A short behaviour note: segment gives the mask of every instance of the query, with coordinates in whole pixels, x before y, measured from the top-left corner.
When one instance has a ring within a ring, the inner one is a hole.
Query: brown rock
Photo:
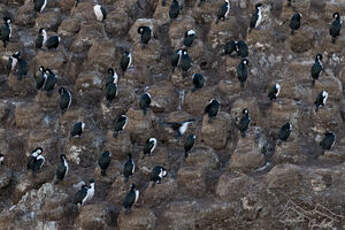
[[[145,230],[143,229],[152,230],[156,228],[156,226],[157,218],[153,212],[149,209],[146,209],[143,208],[139,209],[132,209],[130,215],[125,215],[122,211],[118,218],[118,225],[120,230]]]
[[[117,7],[117,8],[110,12],[109,13],[105,22],[105,31],[111,34],[113,35],[111,36],[119,36],[124,34],[129,30],[130,22],[128,16],[126,12],[123,8]]]
[[[212,46],[212,48],[216,48],[221,46],[227,42],[229,38],[233,37],[237,37],[239,33],[239,27],[235,16],[229,16],[225,22],[219,22],[218,24],[212,23],[210,30],[208,34],[208,41]]]
[[[141,36],[137,31],[140,26],[147,26],[151,28],[152,28],[154,36],[157,32],[158,28],[158,24],[156,20],[155,19],[147,18],[140,18],[138,19],[137,19],[130,29],[130,30],[128,33],[130,37],[135,44],[138,43],[140,43]],[[155,40],[155,39],[156,38],[152,37],[149,43],[149,44]]]
[[[111,217],[110,216],[111,214],[109,208],[107,208],[105,204],[99,203],[97,204],[92,204],[84,206],[81,208],[80,213],[77,220],[78,222],[78,229],[86,229],[84,230],[90,229],[88,230],[95,229],[111,229],[108,225],[110,222]]]
[[[34,6],[32,2],[28,2],[28,3],[19,8],[15,19],[16,24],[23,26],[29,25],[33,25],[35,21],[35,13],[33,9]]]
[[[151,104],[151,107],[154,112],[171,112],[176,111],[176,109],[178,105],[178,95],[172,84],[168,83],[169,82],[165,82],[163,83],[154,85],[150,88],[149,92],[151,95],[154,102],[154,103]]]
[[[3,189],[7,187],[10,183],[12,178],[12,174],[13,174],[12,170],[8,168],[3,166],[4,165],[1,165],[0,172],[1,172],[0,177],[0,189]]]
[[[314,42],[313,37],[313,33],[311,29],[312,28],[305,28],[304,26],[304,28],[297,31],[296,31],[294,35],[289,37],[288,41],[290,46],[290,48],[293,52],[298,53],[303,53],[309,50],[313,47]]]
[[[142,44],[140,43],[135,43],[134,49],[133,52],[133,57],[135,57],[135,63],[140,64],[138,63],[143,64],[149,65],[153,62],[158,64],[161,60],[161,53],[160,55],[161,46],[158,40],[151,40],[148,45],[145,46],[145,48],[142,48]]]
[[[44,14],[40,14],[38,18],[37,16],[35,23],[35,27],[37,31],[41,28],[45,28],[47,30],[57,31],[58,28],[62,21],[61,14],[61,10],[58,8],[54,8],[53,11],[45,12]]]
[[[80,26],[80,30],[71,47],[72,52],[82,52],[87,50],[91,47],[94,42],[104,37],[104,34],[101,26],[97,24],[91,23],[93,24],[83,23]]]
[[[288,121],[290,121],[298,117],[298,106],[296,102],[292,100],[285,99],[281,99],[276,102],[272,104],[267,114],[270,114],[270,118],[269,123],[271,128],[275,128],[278,129],[284,124]]]
[[[62,21],[61,25],[59,27],[58,34],[64,37],[70,37],[76,34],[80,29],[80,20],[79,20],[76,18],[69,18],[71,19],[66,19]]]
[[[234,102],[232,106],[231,113],[231,117],[237,121],[238,123],[241,118],[243,109],[247,108],[249,113],[252,120],[250,125],[256,126],[255,125],[261,126],[262,122],[261,118],[263,117],[261,112],[258,106],[258,102],[256,98],[252,97],[246,98],[245,99],[241,97]]]
[[[207,189],[206,180],[206,174],[205,170],[195,167],[182,167],[184,168],[180,168],[177,174],[177,182],[179,186],[185,189],[191,194],[196,197],[202,197],[205,193]]]
[[[43,111],[50,111],[54,110],[56,111],[61,108],[57,107],[59,106],[59,96],[57,90],[54,90],[52,95],[50,96],[48,96],[46,91],[39,91],[35,98],[35,102],[38,103]]]
[[[204,140],[206,144],[216,149],[220,149],[225,147],[227,142],[229,127],[230,129],[230,115],[224,112],[219,112],[216,118],[210,123],[207,115],[204,115],[202,123],[201,133],[202,135],[202,140]]]
[[[300,184],[302,183],[303,171],[300,167],[290,164],[284,164],[282,165],[278,165],[276,166],[265,176],[265,180],[268,185],[268,188],[273,189],[281,189],[286,191],[288,190],[292,190],[299,187]]]
[[[51,51],[47,51],[39,50],[33,61],[35,64],[34,70],[38,70],[40,66],[44,66],[45,68],[49,68],[57,75],[61,77],[65,72],[63,67],[64,65],[67,61],[66,57],[63,53],[62,51],[55,51],[57,52]]]
[[[152,181],[143,193],[142,197],[143,201],[144,199],[145,205],[147,205],[151,208],[159,205],[164,202],[166,202],[172,200],[177,191],[178,188],[176,180],[172,178],[164,178],[161,184],[156,184],[155,187],[151,187]]]
[[[185,166],[198,168],[208,170],[216,169],[219,165],[219,160],[217,154],[211,148],[207,147],[197,147],[192,150],[188,155],[188,157],[185,161]]]
[[[23,104],[19,104],[16,106],[15,115],[16,126],[19,128],[32,128],[40,126],[41,120],[42,122],[43,114],[42,115],[41,110],[40,106],[36,104],[32,104],[22,103]]]
[[[204,113],[205,108],[207,104],[210,100],[216,96],[214,88],[210,87],[206,87],[199,90],[197,90],[193,92],[190,91],[186,92],[184,102],[184,107],[183,105],[184,110],[193,115],[198,116],[199,116]]]
[[[174,22],[170,25],[169,30],[169,36],[171,43],[172,47],[178,48],[183,46],[184,35],[186,31],[193,29],[196,33],[197,34],[199,33],[196,29],[194,18],[193,18],[190,16],[186,16],[177,22]]]
[[[128,123],[126,129],[126,131],[130,133],[132,139],[142,142],[146,141],[147,139],[151,137],[152,133],[152,129],[153,127],[152,123],[155,118],[155,117],[152,111],[150,109],[147,113],[145,117],[143,113],[141,110],[135,110],[131,108],[130,108],[128,112],[127,111]]]
[[[95,66],[99,66],[100,67],[100,71],[105,72],[106,72],[111,64],[111,63],[115,56],[115,50],[114,43],[111,39],[106,41],[94,41],[92,47],[89,49],[88,54],[88,59],[89,63]]]
[[[124,160],[128,159],[127,154],[132,152],[130,136],[126,126],[126,130],[118,134],[118,135],[115,139],[113,136],[113,132],[114,134],[113,128],[107,132],[107,139],[106,148],[110,151],[112,152],[112,159],[120,160]]]

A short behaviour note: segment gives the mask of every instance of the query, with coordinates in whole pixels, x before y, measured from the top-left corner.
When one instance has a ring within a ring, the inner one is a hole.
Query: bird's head
[[[59,94],[62,95],[64,93],[65,89],[64,87],[60,87],[58,91]]]
[[[335,19],[338,19],[340,16],[338,12],[335,12],[333,15],[334,20]]]
[[[242,62],[244,65],[248,65],[249,63],[248,59],[243,59]]]

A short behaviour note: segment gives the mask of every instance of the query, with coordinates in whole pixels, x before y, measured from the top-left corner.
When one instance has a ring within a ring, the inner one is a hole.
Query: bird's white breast
[[[257,21],[255,25],[255,27],[258,27],[260,24],[262,20],[262,13],[260,9],[258,12],[258,17]]]
[[[136,204],[139,198],[139,190],[135,190],[135,200],[134,204]]]
[[[103,19],[103,15],[101,10],[101,6],[100,5],[96,5],[95,7],[94,5],[94,12],[96,16],[96,18],[98,21],[102,21]]]

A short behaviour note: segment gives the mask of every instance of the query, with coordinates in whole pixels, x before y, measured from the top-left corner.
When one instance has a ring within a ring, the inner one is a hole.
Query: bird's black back
[[[120,119],[119,117],[115,123],[114,131],[115,129],[115,131],[119,131],[123,130],[123,128],[126,122],[126,119],[124,117],[120,117]]]
[[[178,17],[180,8],[179,3],[177,1],[173,0],[170,6],[169,11],[169,15],[170,19],[174,19]]]
[[[85,186],[81,186],[83,187],[75,194],[73,203],[76,204],[82,204],[83,199],[86,197],[88,189],[87,186],[83,185]]]
[[[44,39],[43,35],[39,34],[36,39],[35,42],[35,47],[39,49],[40,48],[42,48]]]
[[[256,23],[259,17],[259,13],[257,8],[256,10],[253,14],[250,21],[250,27],[251,29],[255,28]]]
[[[70,133],[71,137],[78,136],[80,136],[82,133],[82,123],[80,122],[78,122],[74,124]]]
[[[123,204],[124,208],[128,209],[131,208],[135,201],[135,191],[132,190],[128,192],[125,198],[125,200]]]
[[[128,67],[130,59],[129,59],[128,55],[124,54],[121,59],[121,63],[120,64],[122,71],[126,71]]]

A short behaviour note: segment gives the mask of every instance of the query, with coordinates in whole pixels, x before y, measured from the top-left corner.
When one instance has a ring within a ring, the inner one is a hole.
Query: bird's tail
[[[128,177],[125,177],[124,181],[127,185],[129,178]]]
[[[166,4],[166,0],[162,0],[162,6],[165,6]]]
[[[147,108],[143,108],[143,115],[146,116],[147,112]]]
[[[220,23],[219,22],[219,18],[216,19],[216,24]]]
[[[315,84],[315,79],[313,79],[312,82],[312,86],[316,85]]]
[[[241,135],[243,139],[244,138],[246,137],[246,133],[243,131],[241,131]]]
[[[20,73],[18,76],[17,74],[17,80],[21,81],[23,77]]]
[[[106,107],[109,108],[110,106],[110,102],[111,101],[107,100]]]
[[[241,81],[241,88],[244,88],[245,87],[245,83]]]
[[[46,93],[48,97],[51,97],[53,93],[53,90],[48,90],[50,91],[46,91],[48,92]]]
[[[294,35],[294,30],[292,29],[290,34],[293,35]]]
[[[130,211],[130,209],[128,208],[126,208],[125,213],[125,215],[128,215]]]
[[[194,92],[198,89],[195,87],[193,87],[191,91],[192,92]]]
[[[152,188],[154,188],[156,183],[154,180],[152,183]]]
[[[188,156],[188,151],[185,151],[184,158],[185,156],[185,160]]]
[[[182,77],[185,78],[187,77],[187,71],[184,71],[183,69],[182,73]]]
[[[336,37],[332,37],[332,42],[334,45],[336,41]]]
[[[102,176],[106,176],[106,170],[102,169],[101,170],[101,174]]]
[[[114,131],[113,136],[115,139],[118,135],[118,132],[116,131]]]
[[[319,106],[316,106],[315,111],[316,112],[318,112],[319,108]]]

